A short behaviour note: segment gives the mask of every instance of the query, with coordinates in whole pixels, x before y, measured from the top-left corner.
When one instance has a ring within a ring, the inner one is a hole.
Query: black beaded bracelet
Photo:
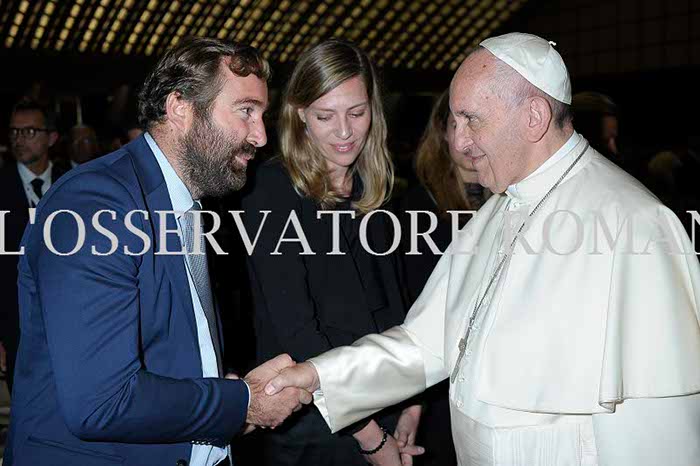
[[[372,455],[376,453],[381,450],[381,449],[385,444],[387,440],[388,436],[388,432],[387,431],[384,427],[380,426],[380,428],[383,432],[383,436],[381,441],[379,445],[375,448],[371,450],[365,450],[358,446],[358,448],[361,454],[366,455]]]

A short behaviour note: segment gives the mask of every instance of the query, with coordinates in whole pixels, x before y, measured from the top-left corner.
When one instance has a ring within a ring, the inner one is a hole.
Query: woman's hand
[[[399,449],[395,439],[390,435],[387,434],[386,442],[379,451],[371,455],[363,455],[366,461],[370,464],[376,466],[402,466]],[[367,426],[353,435],[358,442],[361,449],[366,450],[372,450],[380,445],[384,436],[384,432],[373,419]]]

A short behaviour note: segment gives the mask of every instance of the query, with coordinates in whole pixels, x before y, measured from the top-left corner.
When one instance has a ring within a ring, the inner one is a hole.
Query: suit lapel
[[[127,146],[136,170],[137,175],[143,188],[150,220],[154,235],[152,248],[154,252],[161,250],[161,238],[164,237],[166,243],[162,248],[169,252],[179,251],[183,248],[177,233],[168,233],[166,237],[162,234],[160,217],[156,212],[173,210],[166,184],[158,163],[142,135]],[[171,288],[179,299],[185,312],[185,319],[188,323],[194,339],[197,339],[196,323],[188,279],[186,273],[184,258],[181,254],[174,255],[162,254],[156,254],[156,261],[162,261],[171,284]],[[166,227],[168,231],[178,230],[177,220],[174,215],[166,215]]]

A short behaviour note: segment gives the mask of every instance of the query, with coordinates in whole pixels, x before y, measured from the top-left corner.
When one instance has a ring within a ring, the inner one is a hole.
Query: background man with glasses
[[[12,153],[17,163],[8,163],[0,169],[0,212],[7,211],[0,221],[0,228],[5,234],[0,233],[0,299],[2,303],[0,307],[0,370],[5,373],[8,389],[12,389],[14,364],[19,338],[17,291],[17,273],[18,255],[7,254],[18,250],[24,229],[29,219],[28,209],[35,206],[50,187],[64,172],[49,160],[49,148],[57,142],[58,136],[52,116],[43,106],[31,101],[22,101],[14,107],[11,115],[8,135]]]

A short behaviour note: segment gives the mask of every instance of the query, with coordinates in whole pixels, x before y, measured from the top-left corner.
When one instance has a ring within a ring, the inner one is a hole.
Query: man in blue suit
[[[252,47],[209,39],[192,39],[167,52],[146,81],[139,101],[140,119],[148,132],[118,151],[70,171],[42,198],[34,223],[27,228],[22,243],[25,250],[19,264],[19,289],[21,337],[15,377],[10,433],[4,465],[130,465],[212,466],[226,462],[228,443],[237,432],[257,426],[274,427],[311,398],[307,391],[291,390],[276,398],[264,394],[265,383],[281,369],[295,363],[286,355],[278,356],[250,372],[243,380],[226,379],[221,371],[221,337],[201,241],[200,197],[221,195],[244,186],[247,163],[267,140],[262,118],[268,102],[267,85],[269,66]]]

